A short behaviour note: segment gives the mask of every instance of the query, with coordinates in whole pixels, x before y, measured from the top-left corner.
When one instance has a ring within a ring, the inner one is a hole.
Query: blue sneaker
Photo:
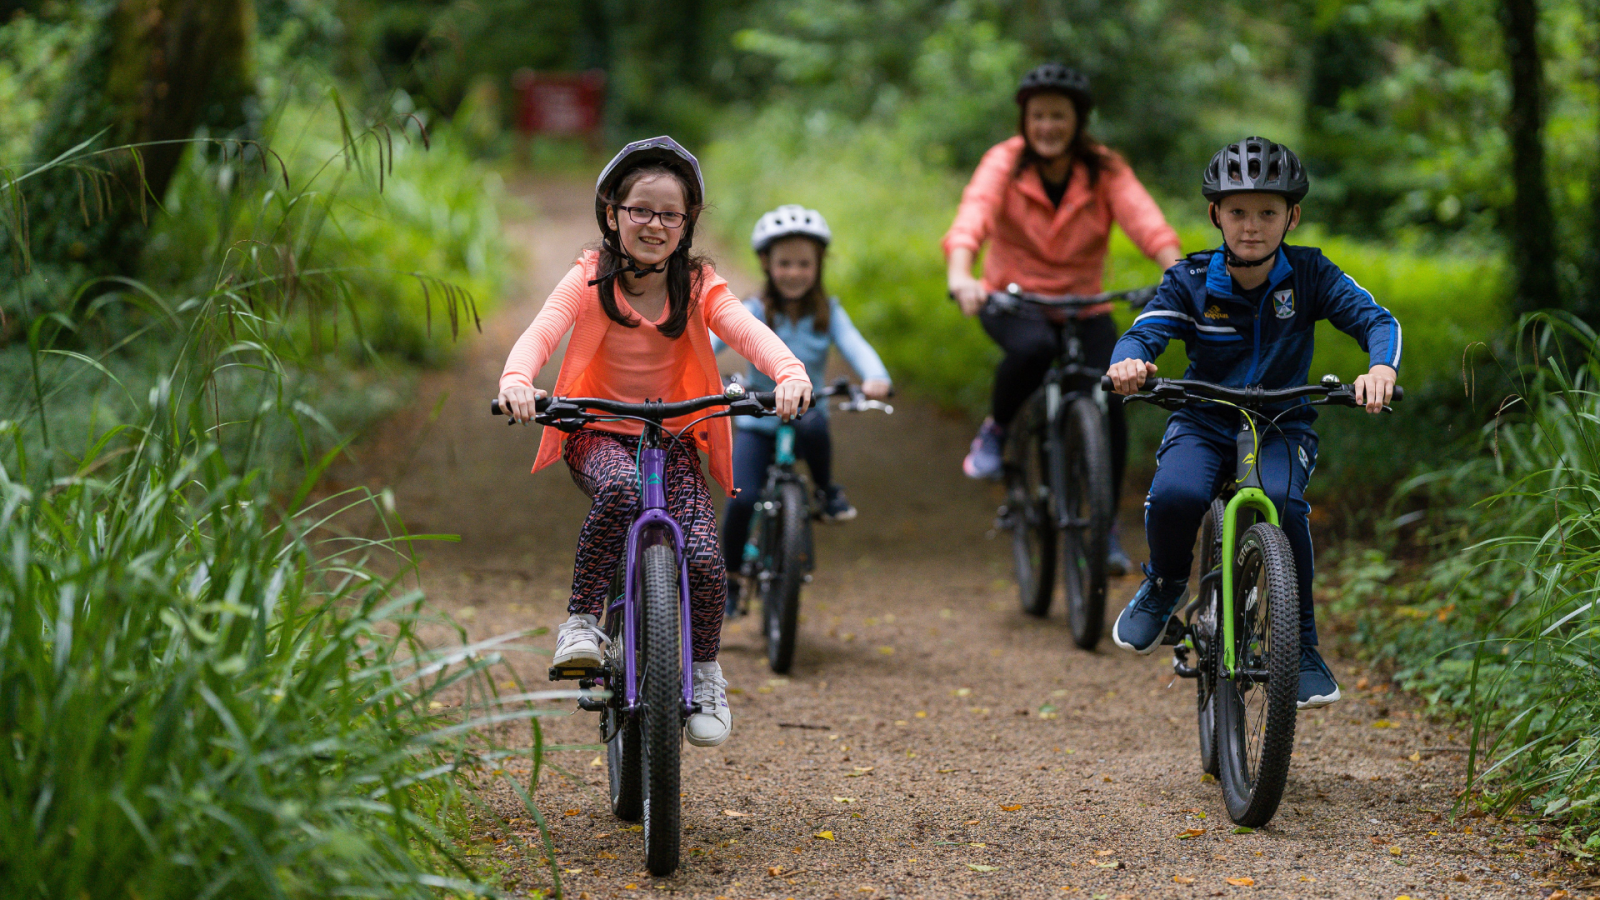
[[[1325,707],[1341,700],[1341,695],[1337,682],[1315,646],[1302,646],[1300,665],[1299,686],[1297,708],[1301,710]]]
[[[1133,564],[1120,545],[1119,529],[1114,521],[1108,534],[1108,547],[1106,565],[1107,575],[1120,577],[1129,574],[1134,568]]]
[[[1166,580],[1156,577],[1148,565],[1143,567],[1145,579],[1132,600],[1119,616],[1113,628],[1113,639],[1116,646],[1147,656],[1160,645],[1173,610],[1185,594],[1187,580]]]
[[[1002,455],[1005,433],[1004,428],[994,423],[991,417],[984,421],[972,443],[962,465],[963,471],[969,478],[983,480],[996,480],[1000,478],[1003,468]]]

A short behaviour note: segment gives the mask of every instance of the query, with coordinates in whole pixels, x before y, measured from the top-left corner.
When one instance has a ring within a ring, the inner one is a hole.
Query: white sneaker
[[[697,710],[690,715],[687,724],[687,736],[690,743],[697,746],[716,746],[726,741],[731,729],[731,714],[727,701],[727,683],[718,662],[693,662],[693,702]]]
[[[606,641],[605,635],[597,626],[597,617],[586,614],[572,614],[567,621],[559,626],[553,663],[557,666],[599,667],[602,663],[602,646]]]

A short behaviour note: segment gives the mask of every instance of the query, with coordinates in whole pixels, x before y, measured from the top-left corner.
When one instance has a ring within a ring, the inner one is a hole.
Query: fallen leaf
[[[1378,719],[1372,723],[1372,727],[1377,728],[1392,728],[1394,723],[1386,719]]]
[[[856,798],[838,796],[834,796],[832,799],[837,802],[842,803],[852,803],[857,802]]]
[[[873,771],[874,767],[870,766],[865,767],[854,767],[854,771],[850,773],[845,773],[844,777],[861,777]]]
[[[1569,892],[1563,889],[1555,891],[1546,897],[1545,900],[1567,900],[1570,896]]]
[[[1393,856],[1401,856],[1403,851],[1399,846],[1392,846],[1388,848],[1389,854]]]
[[[626,890],[637,890],[639,886],[635,883],[628,883],[622,886]]]
[[[564,811],[564,816],[576,816],[580,814],[581,810],[577,808],[573,808]]]
[[[891,655],[895,652],[895,648],[888,646],[878,646],[878,652],[883,655]]]
[[[1255,832],[1255,828],[1240,825],[1233,829],[1233,834],[1250,834]]]
[[[1124,864],[1119,861],[1114,860],[1107,862],[1098,862],[1093,864],[1097,867],[1108,869],[1120,869],[1125,868]]]
[[[998,867],[980,864],[976,864],[968,863],[967,866],[974,871],[982,873],[997,871]]]
[[[726,816],[733,817],[751,817],[755,815],[752,813],[737,811],[729,809],[725,809],[722,813]]]
[[[978,819],[974,819],[970,820],[966,820],[963,824],[968,825],[974,825],[979,824],[980,820]]]
[[[596,855],[598,859],[613,860],[617,860],[619,857],[611,852],[603,851]]]
[[[973,691],[969,688],[959,688],[952,692],[953,696],[962,697],[970,696]]]
[[[1236,878],[1226,878],[1225,881],[1229,884],[1237,886],[1253,886],[1255,883],[1252,877],[1245,876]]]
[[[1113,850],[1100,850],[1095,852],[1095,856],[1108,856],[1113,854],[1117,851]]]
[[[769,866],[767,872],[769,877],[779,877],[783,872],[783,866]]]
[[[831,841],[835,841],[834,833],[830,830],[824,830],[814,835],[814,838]]]
[[[1014,804],[1012,805],[1005,805],[1000,807],[1003,811],[1012,812],[1022,809],[1021,804]]]
[[[1200,779],[1202,784],[1213,784],[1217,783],[1217,779],[1209,773],[1203,773]]]
[[[860,886],[856,889],[858,893],[859,892],[872,893],[876,891],[876,888],[869,886]]]
[[[928,714],[926,711],[918,711],[915,713],[915,717],[920,719],[927,718]]]
[[[1186,840],[1206,834],[1206,828],[1191,827],[1184,830],[1176,835],[1177,839],[1182,840]]]
[[[966,845],[975,848],[986,848],[987,844],[984,842],[970,842]]]
[[[1408,760],[1414,762],[1420,762],[1421,758],[1420,751],[1416,751],[1418,752],[1414,752],[1407,757]]]
[[[1174,875],[1172,881],[1178,884],[1193,884],[1196,880],[1194,877],[1181,875]]]
[[[637,833],[643,831],[643,825],[631,825],[633,826],[628,826],[620,830]]]
[[[602,758],[597,756],[590,762],[589,766],[592,767],[598,768],[604,765]]]

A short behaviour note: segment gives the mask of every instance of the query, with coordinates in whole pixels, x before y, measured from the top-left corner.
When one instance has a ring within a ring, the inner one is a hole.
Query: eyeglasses
[[[634,224],[647,225],[659,216],[661,225],[669,229],[676,229],[682,226],[689,217],[684,213],[665,211],[657,211],[643,207],[634,207],[618,205],[617,209],[627,212],[630,219]]]

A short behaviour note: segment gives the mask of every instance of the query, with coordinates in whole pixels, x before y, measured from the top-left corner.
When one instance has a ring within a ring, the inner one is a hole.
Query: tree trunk
[[[58,93],[36,139],[34,160],[53,160],[92,138],[92,144],[77,154],[104,151],[49,170],[21,185],[28,211],[30,255],[45,283],[39,296],[47,308],[62,308],[66,296],[84,276],[133,275],[155,204],[164,194],[187,146],[183,142],[141,147],[131,151],[110,148],[191,138],[200,124],[236,125],[244,122],[243,102],[253,91],[251,52],[255,24],[253,0],[103,0],[97,32],[78,58],[74,76]]]
[[[1556,274],[1557,253],[1552,209],[1548,192],[1543,144],[1544,96],[1541,57],[1537,40],[1538,10],[1536,0],[1502,0],[1500,17],[1511,79],[1512,94],[1506,129],[1512,153],[1512,175],[1515,194],[1508,227],[1516,285],[1515,307],[1519,313],[1562,306]]]

